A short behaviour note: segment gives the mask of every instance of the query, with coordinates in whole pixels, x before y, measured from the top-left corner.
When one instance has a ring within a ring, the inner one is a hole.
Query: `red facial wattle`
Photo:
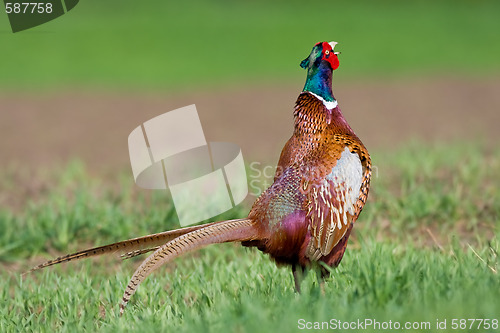
[[[334,52],[332,46],[327,42],[323,42],[322,45],[323,50],[322,53],[322,59],[330,63],[332,70],[336,70],[339,66],[339,60],[337,56]]]

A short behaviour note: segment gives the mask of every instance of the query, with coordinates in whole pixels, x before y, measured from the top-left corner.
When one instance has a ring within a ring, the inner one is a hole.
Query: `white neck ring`
[[[321,101],[328,110],[331,110],[337,107],[338,105],[338,104],[337,100],[331,101],[327,101],[322,97],[312,92],[308,91],[307,92],[311,94]]]

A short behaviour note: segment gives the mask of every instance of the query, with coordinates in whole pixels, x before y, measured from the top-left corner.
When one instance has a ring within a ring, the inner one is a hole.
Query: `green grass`
[[[0,87],[11,90],[24,89],[121,89],[125,88],[169,91],[177,89],[197,89],[223,84],[230,86],[236,83],[260,82],[270,80],[277,83],[292,79],[302,82],[303,73],[297,64],[308,55],[314,43],[324,40],[337,40],[341,51],[341,68],[336,75],[348,78],[357,77],[444,75],[497,75],[500,69],[499,54],[500,2],[492,0],[474,1],[453,0],[439,1],[308,1],[268,1],[234,2],[225,0],[207,1],[196,0],[187,2],[151,1],[144,4],[129,0],[111,1],[87,0],[81,2],[68,14],[36,28],[15,34],[11,33],[6,15],[0,15],[2,49]]]
[[[310,322],[331,320],[352,321],[368,319],[397,322],[430,322],[432,331],[436,331],[436,320],[447,320],[449,332],[452,319],[473,318],[500,319],[500,258],[500,204],[499,183],[500,151],[487,149],[478,144],[456,144],[425,146],[414,143],[390,153],[372,152],[375,171],[369,200],[358,222],[343,261],[321,287],[313,271],[306,274],[301,295],[294,293],[292,276],[288,269],[278,268],[261,252],[230,244],[216,245],[182,258],[158,270],[143,283],[127,308],[123,318],[117,317],[118,305],[125,287],[138,261],[87,260],[48,269],[21,278],[19,274],[45,258],[90,245],[106,243],[174,227],[175,214],[171,205],[161,192],[148,196],[144,191],[132,190],[131,176],[126,172],[105,184],[89,176],[81,164],[73,163],[59,171],[40,175],[40,191],[11,209],[5,207],[0,213],[0,266],[0,294],[4,304],[0,308],[0,332],[105,331],[254,332],[297,331],[299,318]],[[2,187],[14,194],[19,191],[20,181],[7,181],[20,172],[11,169],[1,183]],[[246,209],[240,208],[225,214],[224,218],[243,217]]]

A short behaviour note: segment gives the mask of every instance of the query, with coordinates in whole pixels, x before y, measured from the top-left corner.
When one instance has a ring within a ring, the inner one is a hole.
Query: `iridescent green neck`
[[[311,92],[319,96],[328,102],[335,101],[332,90],[332,70],[326,62],[321,62],[319,66],[315,66],[308,69],[306,82],[303,91]]]

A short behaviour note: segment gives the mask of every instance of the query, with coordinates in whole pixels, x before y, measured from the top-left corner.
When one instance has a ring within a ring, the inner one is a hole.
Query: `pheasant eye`
[[[325,56],[326,54],[328,56],[330,53],[329,49],[328,51],[327,49],[325,52]]]

